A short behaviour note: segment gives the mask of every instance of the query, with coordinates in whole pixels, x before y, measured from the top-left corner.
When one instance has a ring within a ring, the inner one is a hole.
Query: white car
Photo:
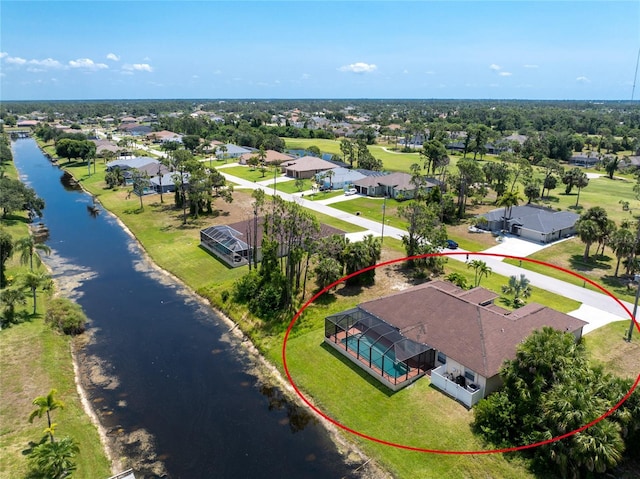
[[[344,192],[345,196],[348,196],[353,195],[357,193],[357,190],[354,188],[350,188]]]

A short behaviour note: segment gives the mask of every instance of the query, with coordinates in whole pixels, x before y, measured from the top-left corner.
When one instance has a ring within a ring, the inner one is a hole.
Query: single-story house
[[[506,231],[510,233],[532,241],[547,243],[575,234],[575,224],[580,217],[578,214],[568,211],[559,211],[535,205],[512,206],[511,211],[507,210]],[[476,225],[480,228],[491,231],[500,231],[504,229],[505,208],[499,208],[478,216],[484,217],[487,221]]]
[[[386,196],[396,199],[409,199],[413,198],[416,188],[412,181],[412,176],[406,173],[396,172],[381,176],[368,176],[353,183],[358,193],[376,197]],[[430,179],[425,183],[428,190],[438,185],[436,180]]]
[[[22,128],[26,127],[30,128],[35,127],[39,124],[39,121],[35,120],[18,120],[16,124],[16,126]]]
[[[120,168],[121,170],[138,169],[144,166],[151,164],[157,165],[160,161],[154,158],[148,157],[132,157],[134,158],[123,159],[119,159],[111,161],[106,164],[106,171],[110,171],[116,168]]]
[[[592,167],[601,161],[599,157],[593,153],[593,155],[589,154],[584,155],[584,154],[572,156],[569,160],[569,164],[574,165],[572,166]]]
[[[148,126],[130,123],[125,124],[121,124],[118,128],[119,131],[126,133],[133,136],[143,136],[148,134],[152,132],[152,128]]]
[[[221,158],[238,158],[243,155],[252,152],[252,150],[245,148],[232,144],[227,144],[223,146],[227,149],[224,150],[218,147],[215,152],[216,157]]]
[[[266,155],[264,160],[265,164],[280,164],[284,162],[293,160],[295,157],[273,150],[265,150],[265,155]],[[248,163],[251,158],[258,156],[259,151],[252,152],[243,154],[238,158],[238,162],[243,165]]]
[[[107,152],[116,153],[122,149],[116,145],[113,141],[109,140],[100,139],[98,140],[92,140],[96,145],[96,154],[99,156]]]
[[[312,178],[319,173],[335,168],[335,164],[319,158],[311,156],[305,156],[298,159],[283,163],[282,165],[282,171],[287,177],[306,179]]]
[[[366,177],[364,174],[356,170],[341,167],[337,167],[315,175],[316,183],[320,185],[321,188],[326,189],[331,189],[335,190],[347,188],[352,185],[357,181]]]
[[[247,265],[252,256],[251,249],[253,242],[253,237],[255,233],[256,244],[261,245],[264,231],[264,217],[250,218],[233,224],[212,226],[201,230],[200,235],[200,246],[209,251],[228,265],[232,267]],[[318,238],[326,237],[338,234],[344,236],[345,232],[336,228],[321,223]],[[256,253],[258,262],[262,260],[261,246],[258,246]],[[286,251],[280,251],[280,255],[284,255]]]
[[[166,130],[161,131],[153,132],[145,136],[150,140],[155,143],[164,143],[171,142],[182,143],[182,135]]]
[[[492,302],[498,295],[482,287],[464,290],[446,281],[431,281],[395,294],[362,303],[354,308],[325,317],[325,342],[395,392],[430,372],[432,384],[469,407],[501,387],[502,383],[499,372],[504,361],[515,358],[516,347],[535,330],[548,326],[563,332],[570,332],[579,341],[586,322],[533,302],[511,313]]]

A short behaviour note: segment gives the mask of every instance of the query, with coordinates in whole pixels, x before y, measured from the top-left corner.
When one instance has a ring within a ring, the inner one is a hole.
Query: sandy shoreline
[[[271,383],[281,389],[289,401],[303,407],[321,423],[347,464],[360,464],[357,470],[361,477],[369,479],[384,479],[392,477],[380,467],[377,463],[367,456],[354,444],[347,440],[335,426],[325,419],[319,416],[305,403],[298,397],[290,383],[285,379],[277,368],[265,359],[255,346],[244,334],[237,323],[222,312],[215,308],[204,298],[196,293],[179,278],[159,266],[153,261],[137,238],[117,216],[102,206],[103,211],[110,215],[119,225],[136,243],[142,257],[146,264],[170,280],[181,286],[184,292],[215,313],[228,327],[228,334],[233,335],[236,339],[234,346],[242,348],[243,352],[247,353],[256,366],[256,375],[258,379],[267,383]],[[117,438],[110,438],[98,415],[89,400],[84,385],[92,379],[82,375],[86,372],[79,366],[77,353],[73,347],[72,354],[76,385],[84,410],[96,426],[106,454],[111,464],[112,473],[116,474],[129,467],[136,466],[122,463],[127,458],[121,457],[119,450],[125,445],[117,443]]]

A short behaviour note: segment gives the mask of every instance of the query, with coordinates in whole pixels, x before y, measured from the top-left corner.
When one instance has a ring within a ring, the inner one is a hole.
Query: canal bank
[[[243,336],[229,319],[217,315],[213,321],[223,326],[220,334],[227,342],[223,348],[214,348],[209,354],[219,355],[221,351],[229,349],[242,350],[241,359],[244,365],[250,364],[249,369],[245,368],[242,384],[245,389],[252,386],[260,391],[262,406],[267,405],[268,414],[281,416],[276,422],[280,427],[287,426],[293,430],[292,416],[299,416],[298,406],[294,407],[281,405],[290,403],[291,394],[287,391],[288,387],[279,372],[262,357],[247,341],[243,341]],[[103,363],[93,364],[85,358],[79,358],[78,362],[81,368],[90,364],[99,379],[98,384],[90,382],[85,389],[92,407],[100,418],[100,422],[105,425],[105,434],[111,439],[120,435],[121,430],[127,435],[125,440],[136,439],[140,445],[146,439],[154,443],[157,450],[157,457],[161,461],[176,461],[175,456],[164,451],[162,446],[158,444],[157,433],[151,432],[147,435],[144,428],[135,428],[136,435],[132,437],[125,427],[117,421],[109,420],[115,417],[120,417],[127,414],[123,410],[131,409],[133,401],[127,394],[110,398],[105,396],[113,395],[109,391],[120,391],[124,389],[123,380],[120,369],[122,365],[116,366],[108,361]],[[286,448],[281,456],[280,463],[284,458],[286,467],[283,469],[292,470],[287,457],[298,456],[298,463],[295,467],[307,477],[362,477],[364,469],[360,467],[366,461],[353,446],[343,441],[339,433],[332,431],[330,441],[335,445],[329,447],[325,440],[316,438],[317,442],[310,452],[302,456],[303,460],[300,464],[300,452],[292,451],[291,447]],[[89,310],[97,308],[93,301],[87,301],[86,296],[93,291],[91,284],[94,273],[91,267],[86,270],[77,267],[75,272],[73,265],[61,265],[73,274],[65,274],[65,281],[72,285],[71,290],[76,293],[81,290],[78,302],[88,304],[84,305],[90,318],[95,319],[95,315]],[[149,263],[148,258],[144,261],[134,260],[138,269],[142,263],[146,263],[142,268],[146,274],[156,277],[160,274],[167,282],[175,284],[170,289],[180,289],[181,299],[177,302],[188,303],[198,311],[204,308],[210,309],[209,305],[204,303],[203,299],[195,296],[191,290],[184,291],[186,285],[175,286],[177,279],[164,270],[158,269],[154,263]],[[296,428],[302,424],[302,429],[292,431],[297,435],[295,441],[297,449],[306,449],[300,446],[301,438],[303,443],[308,442],[303,436],[316,436],[318,427],[324,430],[329,429],[327,424],[319,425],[316,417],[310,415],[311,419],[307,418],[303,421],[297,420]],[[95,332],[96,344],[88,344],[85,349],[91,349],[105,343],[101,338],[112,325],[106,323],[102,324],[103,319],[97,319],[98,325],[94,328]],[[132,233],[126,229],[121,221],[110,215],[103,215],[109,217],[122,231],[126,231],[130,241],[126,249],[138,249],[137,244],[131,246],[130,242],[137,243]],[[259,465],[252,477],[274,477],[263,467]],[[345,460],[351,465],[336,470],[337,459],[341,462]],[[56,230],[48,217],[47,224],[52,232],[52,238],[56,238]],[[241,471],[240,478],[247,470],[244,463],[237,471]],[[97,301],[103,309],[106,304],[103,298]],[[280,391],[274,396],[272,391],[274,386],[273,382]],[[135,343],[130,343],[132,348],[146,345]],[[274,466],[273,461],[269,461],[271,467],[280,470],[283,468]],[[216,406],[203,404],[201,407],[209,409]],[[116,372],[115,377],[117,381],[110,377],[109,372]],[[321,471],[318,467],[320,463],[328,469]],[[255,423],[250,428],[255,436]],[[149,467],[151,474],[155,470],[160,471],[154,467]],[[95,274],[104,278],[105,272]],[[188,477],[207,477],[192,474]],[[142,251],[138,251],[138,255],[142,256],[146,254]],[[230,477],[230,474],[223,474],[219,477]],[[270,440],[268,446],[273,446],[274,441]],[[252,380],[247,381],[247,371]],[[134,328],[134,333],[139,334],[138,328]],[[83,377],[91,377],[91,375],[83,373]],[[371,471],[375,470],[367,465],[367,470]],[[89,201],[86,197],[81,203],[85,203]],[[151,274],[149,269],[154,269],[155,273]],[[81,245],[76,245],[78,249],[83,249]],[[115,456],[122,455],[117,450]],[[175,474],[169,477],[181,477]],[[204,323],[211,323],[207,318]],[[292,415],[291,410],[297,411]],[[56,270],[55,263],[52,268]],[[203,322],[201,317],[198,322]],[[186,373],[183,369],[180,373]],[[225,446],[225,452],[229,449]],[[91,242],[95,241],[95,236]],[[51,244],[55,246],[55,241]],[[199,303],[195,307],[194,303]],[[112,335],[111,339],[116,339]],[[99,394],[95,393],[99,389]],[[281,441],[276,439],[276,443]],[[123,349],[118,350],[122,353]],[[339,445],[336,449],[335,444]],[[101,316],[98,312],[97,316]],[[234,354],[238,354],[237,350]],[[267,436],[271,436],[270,432]]]

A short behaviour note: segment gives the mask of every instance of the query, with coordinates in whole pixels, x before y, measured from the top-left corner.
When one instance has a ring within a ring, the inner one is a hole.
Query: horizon
[[[0,101],[201,100],[256,101],[310,99],[320,100],[583,101],[634,101],[640,42],[640,2],[623,0],[549,1],[420,1],[400,2],[378,1],[156,1],[50,1],[46,2],[3,0],[1,4]]]

